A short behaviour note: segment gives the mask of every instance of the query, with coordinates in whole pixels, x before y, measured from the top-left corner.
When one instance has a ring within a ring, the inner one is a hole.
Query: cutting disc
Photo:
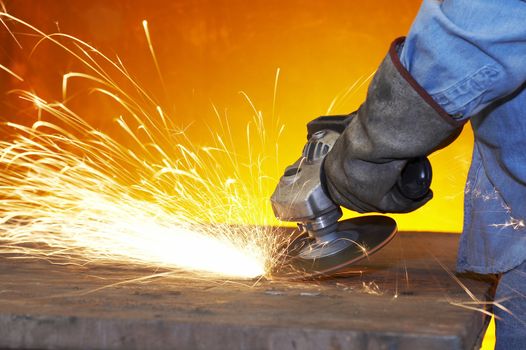
[[[338,272],[352,264],[369,256],[384,246],[393,238],[397,231],[397,226],[394,220],[385,216],[376,215],[372,216],[366,216],[345,220],[338,223],[338,227],[334,232],[316,239],[312,238],[306,233],[296,235],[287,247],[283,255],[284,257],[272,272],[272,277],[294,279],[329,276]]]

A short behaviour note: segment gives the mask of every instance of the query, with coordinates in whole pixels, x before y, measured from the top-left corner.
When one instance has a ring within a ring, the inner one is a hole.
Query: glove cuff
[[[467,119],[455,119],[442,108],[413,77],[401,62],[398,54],[402,47],[405,41],[405,37],[399,37],[393,41],[389,49],[388,54],[389,59],[400,75],[413,89],[422,99],[426,103],[433,109],[436,111],[437,115],[441,117],[445,121],[455,127],[462,127],[467,121]]]
[[[466,120],[455,120],[440,106],[410,74],[400,61],[398,51],[403,44],[405,38],[399,38],[393,42],[387,55],[378,69],[369,87],[366,101],[360,108],[357,118],[351,122],[347,138],[351,140],[356,140],[354,150],[358,158],[382,160],[406,159],[424,156],[452,142],[459,134]],[[364,131],[371,145],[362,141],[358,135]]]
[[[399,38],[393,42],[387,55],[378,69],[369,87],[366,101],[358,110],[346,129],[327,156],[324,169],[328,188],[331,198],[339,205],[361,212],[373,211],[384,212],[406,212],[414,210],[425,203],[431,196],[418,200],[414,200],[404,197],[398,189],[396,184],[408,160],[426,156],[433,151],[443,147],[451,142],[458,136],[465,121],[455,119],[445,112],[409,73],[401,63],[397,52],[403,44],[404,38]]]

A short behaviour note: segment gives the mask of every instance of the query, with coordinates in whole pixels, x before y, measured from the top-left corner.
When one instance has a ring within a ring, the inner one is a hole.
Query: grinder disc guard
[[[316,239],[311,237],[305,232],[295,237],[287,247],[284,260],[275,269],[272,273],[273,277],[295,279],[300,278],[321,277],[333,274],[379,250],[393,238],[397,231],[397,226],[394,220],[386,216],[376,215],[353,218],[339,222],[335,231]]]

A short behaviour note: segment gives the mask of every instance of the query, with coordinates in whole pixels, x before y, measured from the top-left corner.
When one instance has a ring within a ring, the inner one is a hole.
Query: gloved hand
[[[400,192],[396,184],[405,166],[410,159],[424,156],[452,142],[460,133],[464,122],[455,120],[443,110],[411,76],[401,63],[397,51],[403,44],[403,37],[394,41],[386,57],[378,69],[369,87],[366,100],[360,107],[325,159],[324,166],[325,183],[331,198],[339,205],[358,212],[388,212],[395,213],[410,212],[424,205],[432,196],[431,190],[425,197],[414,200],[406,197]]]

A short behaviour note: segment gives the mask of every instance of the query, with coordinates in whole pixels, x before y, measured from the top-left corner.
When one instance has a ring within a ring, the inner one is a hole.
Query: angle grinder
[[[324,159],[353,117],[353,114],[344,116],[321,116],[307,124],[307,140],[300,158],[286,169],[271,197],[271,203],[275,216],[282,221],[297,222],[299,229],[287,245],[283,261],[270,273],[275,277],[298,278],[306,278],[332,275],[375,252],[387,244],[397,232],[396,222],[391,218],[381,215],[370,215],[339,221],[342,216],[342,209],[331,200],[323,182],[322,172]],[[431,165],[426,157],[409,160],[396,185],[403,195],[411,199],[420,199],[428,193],[432,176]]]

